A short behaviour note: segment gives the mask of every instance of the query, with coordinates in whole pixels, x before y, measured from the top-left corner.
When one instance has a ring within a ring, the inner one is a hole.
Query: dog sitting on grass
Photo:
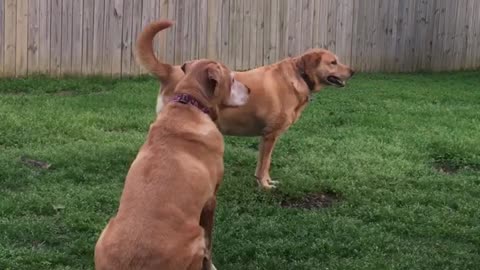
[[[133,162],[127,175],[117,214],[111,219],[99,238],[95,248],[95,267],[99,270],[131,270],[135,269],[150,270],[188,270],[211,269],[212,232],[216,202],[216,194],[223,177],[224,167],[223,162],[224,146],[223,137],[214,122],[219,107],[232,107],[244,105],[248,101],[249,90],[242,84],[234,80],[232,72],[222,64],[209,60],[197,60],[184,65],[182,69],[185,74],[178,82],[173,92],[173,99],[163,108],[150,128],[147,139]]]

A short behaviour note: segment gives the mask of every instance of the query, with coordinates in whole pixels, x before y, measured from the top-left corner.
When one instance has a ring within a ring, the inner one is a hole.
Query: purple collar
[[[174,96],[174,98],[170,101],[172,101],[184,104],[189,104],[194,106],[201,110],[203,112],[209,115],[210,113],[210,109],[204,105],[192,96],[188,94],[178,94]]]

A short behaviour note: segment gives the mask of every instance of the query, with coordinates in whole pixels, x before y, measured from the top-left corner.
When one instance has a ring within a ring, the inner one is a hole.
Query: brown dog
[[[243,72],[235,72],[234,77],[251,89],[251,94],[247,105],[236,108],[226,108],[219,111],[219,116],[216,122],[223,135],[246,136],[261,136],[257,166],[255,175],[260,185],[268,189],[274,187],[275,181],[271,180],[269,173],[273,149],[278,139],[293,123],[297,121],[308,102],[312,93],[318,92],[325,86],[331,85],[340,87],[344,86],[346,81],[354,74],[353,70],[349,67],[340,63],[336,56],[327,50],[321,49],[313,49],[297,57],[289,58],[271,65]],[[169,100],[172,95],[172,86],[182,75],[179,67],[159,62],[153,52],[152,45],[153,39],[156,33],[171,26],[172,22],[160,20],[147,26],[141,34],[137,42],[137,56],[140,63],[152,73],[157,75],[162,83],[162,88],[159,94],[157,105],[157,113],[162,108],[161,104]]]
[[[107,270],[138,269],[191,270],[210,269],[211,263],[212,232],[217,191],[223,176],[223,157],[224,147],[222,135],[212,120],[216,117],[215,106],[238,106],[246,103],[248,96],[248,88],[233,80],[233,74],[222,64],[208,60],[197,60],[184,66],[185,74],[173,91],[174,99],[163,108],[150,128],[146,142],[141,148],[127,175],[117,214],[110,221],[100,236],[95,248],[95,269]]]

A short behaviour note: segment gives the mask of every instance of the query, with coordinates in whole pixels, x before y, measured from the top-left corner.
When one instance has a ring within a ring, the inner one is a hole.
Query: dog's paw
[[[275,181],[273,180],[269,177],[260,178],[256,176],[255,175],[258,184],[260,188],[267,190],[275,189],[279,183],[279,181]]]

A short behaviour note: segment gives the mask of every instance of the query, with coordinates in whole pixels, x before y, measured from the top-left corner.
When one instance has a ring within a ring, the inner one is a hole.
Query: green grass
[[[327,89],[318,94],[299,120],[281,139],[275,150],[271,175],[282,183],[277,191],[266,193],[257,189],[253,176],[256,159],[257,138],[226,138],[225,179],[220,189],[214,238],[214,263],[222,269],[479,269],[480,258],[480,72],[460,72],[433,74],[361,74],[355,77],[344,90]],[[117,80],[97,78],[80,78],[53,79],[36,77],[27,79],[0,80],[0,269],[93,269],[93,245],[107,221],[116,211],[126,173],[146,135],[149,124],[153,119],[158,85],[154,80],[147,78]],[[304,196],[311,192],[336,193],[341,199],[330,208],[312,210],[281,208],[280,201]],[[33,168],[21,162],[21,156],[52,163],[49,169]]]

